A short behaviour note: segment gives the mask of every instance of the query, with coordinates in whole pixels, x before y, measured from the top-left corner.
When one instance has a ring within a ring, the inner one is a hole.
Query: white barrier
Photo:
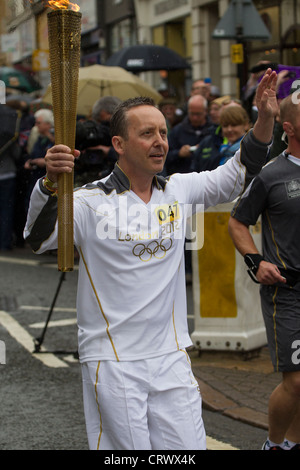
[[[228,222],[233,203],[217,205],[204,213],[204,248],[192,252],[193,280],[194,324],[195,329],[191,336],[194,346],[200,350],[247,351],[258,349],[267,344],[265,328],[261,311],[259,289],[259,285],[254,283],[249,276],[242,256],[236,251],[228,232]],[[260,221],[250,229],[257,247],[261,251],[261,226]]]

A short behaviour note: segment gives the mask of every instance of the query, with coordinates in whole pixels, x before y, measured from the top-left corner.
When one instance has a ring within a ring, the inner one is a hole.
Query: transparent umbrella
[[[88,116],[91,112],[93,106],[98,99],[104,96],[114,96],[122,100],[139,96],[149,96],[158,104],[162,97],[156,90],[141,79],[133,74],[119,67],[112,67],[100,65],[94,65],[87,67],[79,68],[78,99],[77,114]],[[52,104],[51,87],[51,83],[42,99],[43,102]]]

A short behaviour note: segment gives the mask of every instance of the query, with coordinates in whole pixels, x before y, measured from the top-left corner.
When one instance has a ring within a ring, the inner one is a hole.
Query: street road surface
[[[76,264],[74,271],[65,275],[59,290],[58,289],[63,274],[57,271],[56,256],[48,255],[36,256],[26,249],[18,249],[7,255],[0,256],[0,400],[0,450],[88,450],[83,411],[80,367],[77,357],[76,288],[78,271]],[[266,436],[264,430],[253,427],[234,421],[219,414],[203,410],[209,450],[259,450]],[[40,338],[56,294],[57,298],[39,353],[35,351],[36,338]]]

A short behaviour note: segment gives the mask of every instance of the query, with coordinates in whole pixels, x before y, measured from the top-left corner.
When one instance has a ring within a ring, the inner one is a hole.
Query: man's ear
[[[290,122],[286,121],[284,122],[283,122],[282,126],[284,131],[285,131],[287,136],[291,136],[294,135],[294,128]]]
[[[123,152],[124,145],[123,144],[124,142],[122,137],[118,136],[113,136],[112,139],[112,144],[115,150],[118,154],[122,154]]]

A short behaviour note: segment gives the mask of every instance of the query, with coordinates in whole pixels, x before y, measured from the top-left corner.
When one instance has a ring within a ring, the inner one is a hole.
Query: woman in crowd
[[[211,135],[201,143],[195,153],[194,170],[198,172],[206,170],[211,170],[225,163],[228,159],[232,157],[238,148],[243,137],[249,128],[250,124],[248,115],[245,109],[241,106],[235,103],[233,103],[223,107],[220,116],[220,124],[222,131],[223,140],[218,148],[213,144]]]

